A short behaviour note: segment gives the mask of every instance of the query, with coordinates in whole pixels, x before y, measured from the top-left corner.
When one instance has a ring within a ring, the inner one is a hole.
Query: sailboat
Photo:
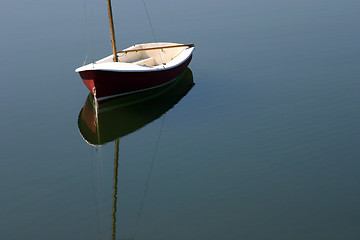
[[[111,1],[107,0],[109,20],[111,33],[112,45],[113,54],[94,62],[78,68],[75,71],[79,73],[84,83],[99,103],[125,95],[132,94],[159,87],[167,84],[171,82],[185,70],[192,58],[192,54],[194,50],[194,44],[184,44],[165,42],[161,42],[138,44],[129,47],[121,51],[117,51],[116,47],[115,36],[112,12]]]

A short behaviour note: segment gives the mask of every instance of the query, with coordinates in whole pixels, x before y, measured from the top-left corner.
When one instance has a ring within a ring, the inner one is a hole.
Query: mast
[[[112,43],[113,55],[114,56],[113,60],[114,62],[118,62],[116,47],[115,36],[113,20],[112,13],[111,1],[109,0],[107,0],[108,10],[109,19],[111,34]]]

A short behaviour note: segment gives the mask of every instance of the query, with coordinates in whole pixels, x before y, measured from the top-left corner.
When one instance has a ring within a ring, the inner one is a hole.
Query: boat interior
[[[191,44],[184,45],[180,44],[168,43],[147,43],[145,44],[138,44],[121,51],[118,51],[117,56],[118,54],[118,62],[122,62],[136,64],[138,65],[152,67],[160,65],[164,65],[168,63],[172,60],[187,48],[191,46]],[[96,63],[100,63],[111,62],[113,61],[112,55],[107,57],[96,62]]]

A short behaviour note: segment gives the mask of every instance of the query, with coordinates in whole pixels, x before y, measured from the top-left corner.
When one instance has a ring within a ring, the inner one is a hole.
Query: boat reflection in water
[[[169,84],[165,86],[137,94],[126,96],[100,104],[94,100],[94,96],[90,93],[87,98],[84,106],[79,114],[78,121],[78,127],[81,134],[85,141],[91,145],[95,146],[102,145],[109,142],[115,141],[113,196],[112,217],[112,235],[111,239],[116,240],[116,234],[117,191],[118,177],[119,153],[119,138],[132,133],[160,117],[177,104],[190,90],[194,84],[191,70],[187,68],[181,75]],[[152,167],[146,182],[146,187],[143,194],[142,203],[144,201],[151,175]],[[141,216],[138,213],[138,218]]]
[[[85,104],[79,114],[78,121],[79,130],[85,141],[92,145],[101,145],[110,142],[134,132],[160,117],[165,113],[176,105],[190,90],[194,84],[191,70],[188,67],[178,78],[169,84],[163,87],[136,94],[123,97],[103,103],[99,105],[94,99],[91,93],[87,97]]]

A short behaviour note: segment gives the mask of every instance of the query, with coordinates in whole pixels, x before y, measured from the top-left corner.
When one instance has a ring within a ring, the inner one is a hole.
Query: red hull
[[[95,95],[99,102],[103,101],[123,95],[130,94],[161,86],[172,81],[183,72],[191,61],[192,54],[188,59],[178,66],[170,69],[149,71],[145,72],[116,72],[112,71],[90,70],[80,72],[80,75],[84,83],[91,92]]]

